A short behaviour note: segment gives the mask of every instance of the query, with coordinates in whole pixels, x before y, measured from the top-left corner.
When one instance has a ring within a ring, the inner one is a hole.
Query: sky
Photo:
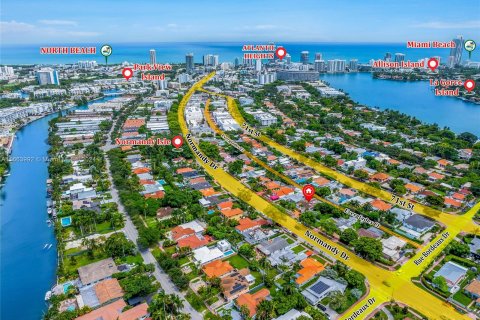
[[[50,0],[46,1],[30,0],[1,0],[0,27],[0,40],[2,44],[49,44],[99,42],[190,42],[255,41],[310,42],[387,42],[398,43],[410,40],[423,41],[447,41],[459,35],[470,38],[480,35],[480,0],[406,0],[391,2],[372,0],[289,0],[245,0],[241,1],[223,0],[168,0],[84,0],[80,1]]]

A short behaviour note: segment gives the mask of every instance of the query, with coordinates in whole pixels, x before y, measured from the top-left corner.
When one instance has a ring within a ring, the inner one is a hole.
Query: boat
[[[52,214],[53,211],[52,208],[48,208],[47,212],[49,215]]]
[[[49,244],[47,248],[48,251],[52,246],[52,244]]]
[[[51,291],[47,291],[45,295],[45,301],[47,301],[51,298],[52,294],[52,292]]]
[[[42,248],[45,249],[47,248],[49,244],[47,243],[48,244],[44,244],[46,245]]]

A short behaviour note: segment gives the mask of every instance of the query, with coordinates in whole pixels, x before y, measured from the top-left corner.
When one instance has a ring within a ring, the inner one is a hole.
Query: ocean
[[[185,62],[185,55],[190,52],[194,54],[194,63],[201,63],[203,54],[218,54],[220,62],[232,62],[237,58],[241,59],[243,55],[242,48],[244,44],[269,44],[267,43],[244,43],[230,42],[208,43],[187,43],[180,42],[176,43],[110,43],[113,53],[108,59],[108,63],[121,63],[125,61],[137,63],[149,63],[149,50],[155,48],[157,63],[176,63]],[[437,56],[441,57],[441,62],[445,62],[449,54],[449,49],[406,49],[406,43],[368,43],[364,44],[352,43],[277,43],[285,48],[291,56],[293,61],[300,61],[300,51],[310,51],[310,61],[313,62],[316,52],[322,53],[322,60],[337,59],[358,59],[360,63],[366,63],[371,59],[380,59],[384,57],[386,52],[406,54],[405,60],[417,61],[422,58]],[[34,45],[2,45],[0,53],[0,63],[9,65],[24,64],[59,64],[74,63],[80,60],[95,60],[99,63],[105,63],[105,59],[100,53],[100,47],[105,43],[59,44],[46,43]],[[40,48],[53,46],[97,46],[97,55],[40,55]],[[474,51],[472,55],[472,60],[478,59],[479,53]],[[466,51],[463,59],[467,57]]]

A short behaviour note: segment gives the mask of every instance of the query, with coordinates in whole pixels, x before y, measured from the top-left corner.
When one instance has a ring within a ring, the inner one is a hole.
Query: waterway
[[[11,161],[10,174],[0,192],[0,311],[0,319],[39,320],[46,309],[44,298],[45,294],[56,282],[56,272],[57,260],[56,243],[53,227],[48,227],[46,222],[48,218],[46,204],[46,181],[48,177],[47,162],[43,161],[47,156],[49,146],[47,142],[49,121],[59,115],[55,113],[30,123],[17,132],[10,158],[19,160],[23,157],[32,158],[40,158],[33,161]],[[106,97],[95,102],[109,101],[115,97]],[[54,245],[48,250],[43,247],[48,243]],[[86,109],[87,105],[76,107]]]
[[[403,113],[413,116],[422,121],[429,123],[436,123],[441,127],[447,126],[453,131],[457,133],[470,132],[480,137],[480,105],[475,104],[452,97],[444,97],[436,96],[427,81],[406,82],[378,79],[374,79],[370,73],[353,73],[349,74],[325,74],[321,75],[321,80],[327,81],[332,87],[344,90],[355,101],[368,106],[377,107],[381,109],[387,109],[397,110]]]

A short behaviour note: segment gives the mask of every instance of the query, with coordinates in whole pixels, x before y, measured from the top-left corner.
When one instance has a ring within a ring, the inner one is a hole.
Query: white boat
[[[52,246],[52,244],[49,244],[47,248],[48,251]]]
[[[52,294],[52,292],[51,291],[47,291],[45,295],[45,301],[47,301],[51,298]]]
[[[49,244],[47,243],[48,244],[44,244],[46,245],[42,248],[45,249],[47,248]]]

